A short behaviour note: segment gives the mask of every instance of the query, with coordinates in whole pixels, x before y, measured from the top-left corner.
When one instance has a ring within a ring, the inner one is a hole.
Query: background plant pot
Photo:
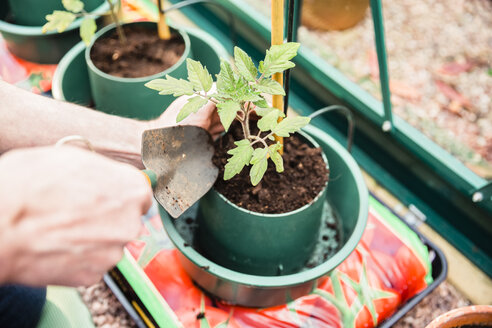
[[[229,303],[252,307],[268,307],[282,304],[310,293],[316,286],[318,278],[328,273],[339,265],[356,247],[362,235],[367,221],[368,211],[368,192],[359,168],[349,153],[328,134],[313,126],[308,126],[302,130],[319,143],[330,162],[330,176],[338,178],[329,181],[326,197],[341,221],[342,227],[342,237],[340,249],[323,263],[313,268],[297,273],[280,276],[266,276],[245,274],[223,267],[207,258],[201,254],[187,243],[176,227],[177,220],[187,220],[189,213],[185,214],[176,220],[172,218],[160,207],[161,218],[168,235],[180,252],[179,256],[182,266],[195,282],[199,286],[211,294]]]
[[[84,42],[78,42],[63,58],[60,62],[55,72],[52,83],[52,92],[55,99],[67,101],[86,106],[93,105],[88,69],[85,59],[85,52],[86,48]],[[228,53],[220,43],[209,34],[201,30],[193,28],[182,28],[190,38],[191,51],[194,59],[203,63],[207,68],[211,74],[217,74],[220,70],[220,58],[228,58]],[[161,103],[170,103],[175,99],[173,96],[160,96]]]
[[[250,274],[269,276],[288,274],[296,272],[302,268],[309,258],[317,241],[326,198],[327,186],[324,188],[312,202],[294,211],[278,214],[266,214],[249,211],[234,204],[214,189],[210,190],[200,201],[198,215],[199,228],[198,239],[200,249],[213,261],[232,270]],[[298,133],[303,141],[315,147],[320,147],[313,139],[303,132]],[[328,164],[327,158],[323,155],[324,161]]]
[[[46,15],[50,14],[55,10],[65,10],[61,0],[8,0],[10,7],[13,20],[17,25],[36,26],[43,26],[46,22]],[[81,0],[84,4],[84,10],[89,12],[95,9],[102,4],[104,0]]]
[[[426,328],[453,328],[460,327],[465,325],[469,325],[484,326],[484,328],[492,326],[492,306],[488,305],[475,305],[473,306],[464,307],[452,310],[439,316],[426,326]]]
[[[44,64],[55,64],[76,44],[80,41],[79,30],[82,19],[78,19],[63,32],[52,31],[42,34],[42,26],[24,26],[11,23],[8,19],[10,8],[7,1],[3,0],[0,6],[0,32],[5,40],[8,48],[10,52],[19,57],[28,61]],[[110,9],[108,4],[104,1],[99,7],[95,9],[95,12],[104,12]],[[39,4],[44,1],[38,0]]]
[[[89,78],[91,86],[92,98],[97,109],[104,112],[121,116],[146,120],[152,119],[158,117],[167,107],[172,102],[174,98],[161,96],[153,90],[145,87],[145,83],[157,78],[162,78],[168,74],[176,78],[186,78],[187,74],[186,65],[186,58],[193,58],[190,44],[190,40],[186,32],[171,27],[172,32],[180,34],[185,44],[185,49],[181,58],[171,67],[159,73],[150,76],[135,78],[126,78],[114,76],[103,72],[95,66],[90,57],[91,48],[97,40],[115,32],[115,25],[113,24],[104,28],[97,32],[92,42],[85,52],[85,58],[88,66]],[[136,22],[127,24],[124,26],[133,26],[137,25],[157,31],[157,24],[152,22]]]
[[[355,25],[364,18],[366,11],[369,6],[369,0],[304,0],[302,11],[302,24],[309,28],[325,30],[341,30],[349,28]]]

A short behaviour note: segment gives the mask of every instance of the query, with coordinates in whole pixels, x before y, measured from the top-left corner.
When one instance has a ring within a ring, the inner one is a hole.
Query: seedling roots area
[[[183,39],[179,34],[174,34],[170,40],[160,40],[156,31],[139,26],[125,26],[124,29],[127,40],[125,44],[120,43],[116,32],[109,36],[96,41],[91,50],[91,58],[95,66],[106,73],[114,76],[132,78],[148,76],[156,74],[165,70],[175,64],[181,57],[184,52],[185,46]]]
[[[293,211],[309,203],[321,192],[328,180],[328,170],[322,157],[320,148],[311,148],[295,135],[289,138],[285,138],[284,152],[283,156],[285,172],[281,173],[276,172],[274,164],[269,160],[268,168],[261,182],[256,186],[252,186],[249,175],[249,167],[243,169],[241,173],[226,181],[222,179],[227,159],[231,156],[226,152],[234,147],[234,141],[243,139],[241,125],[235,122],[227,133],[215,142],[215,154],[213,160],[214,164],[219,168],[219,176],[214,187],[219,192],[236,205],[255,212],[277,214]],[[251,123],[250,127],[256,127],[255,123]],[[258,133],[252,129],[252,133]]]

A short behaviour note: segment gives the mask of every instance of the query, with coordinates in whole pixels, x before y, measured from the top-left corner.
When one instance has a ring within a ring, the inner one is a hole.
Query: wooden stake
[[[159,11],[158,30],[158,34],[160,39],[165,40],[169,40],[171,37],[171,33],[168,25],[167,25],[164,11],[162,7],[162,1],[164,0],[157,0],[158,4]]]
[[[271,45],[279,45],[283,43],[284,25],[284,0],[272,0],[271,11]],[[272,103],[273,107],[283,111],[283,96],[279,95],[273,95]],[[283,73],[275,73],[272,78],[273,80],[277,82],[283,86]],[[280,142],[282,146],[279,152],[282,156],[283,152],[283,138],[276,135],[274,135],[275,139]],[[280,116],[278,122],[282,120]]]

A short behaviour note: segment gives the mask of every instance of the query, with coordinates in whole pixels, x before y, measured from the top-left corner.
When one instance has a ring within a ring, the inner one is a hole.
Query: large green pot
[[[89,82],[89,75],[87,65],[85,59],[85,52],[86,48],[84,42],[80,42],[63,57],[58,66],[53,77],[52,86],[52,92],[55,99],[67,101],[86,106],[90,106],[93,102],[91,92],[91,86]],[[189,36],[191,47],[191,53],[193,53],[193,59],[199,61],[205,65],[211,74],[217,74],[220,70],[220,58],[227,58],[229,55],[222,45],[214,38],[209,34],[201,30],[193,28],[180,28]],[[161,104],[171,103],[176,98],[171,95],[166,95],[159,98]],[[144,117],[137,116],[138,120]]]
[[[46,22],[46,15],[50,14],[55,10],[65,10],[61,0],[8,0],[13,18],[14,22],[19,25],[34,26],[43,26]],[[95,9],[102,4],[104,0],[81,0],[84,4],[84,10],[89,12]]]
[[[164,97],[149,88],[145,87],[145,83],[158,78],[162,78],[168,74],[176,78],[186,78],[187,74],[186,63],[186,58],[192,58],[192,54],[189,37],[185,31],[180,29],[176,29],[171,26],[172,31],[180,34],[184,41],[185,45],[185,49],[181,58],[171,67],[159,73],[150,76],[135,78],[126,78],[114,76],[106,73],[97,68],[93,63],[90,57],[90,53],[94,44],[98,39],[103,38],[115,32],[115,24],[102,28],[95,36],[91,44],[87,48],[85,52],[85,58],[87,62],[92,95],[96,108],[104,112],[121,116],[146,120],[153,119],[157,117],[166,109],[173,99],[169,97]],[[131,26],[138,25],[153,30],[157,33],[157,24],[152,22],[137,22],[125,24],[125,26]]]
[[[313,268],[300,272],[287,275],[277,276],[251,275],[226,268],[205,257],[187,243],[175,227],[176,220],[170,217],[161,206],[160,209],[161,218],[168,235],[180,252],[179,257],[181,264],[186,271],[198,285],[209,293],[229,303],[252,307],[269,307],[285,303],[309,293],[316,287],[318,278],[327,274],[338,266],[355,248],[360,240],[366,225],[368,213],[368,192],[359,168],[350,154],[336,141],[326,133],[312,125],[302,129],[320,144],[330,163],[330,180],[326,197],[340,219],[342,226],[342,237],[340,249],[330,258],[323,263]],[[184,220],[188,217],[186,213],[177,220]]]
[[[6,21],[10,10],[8,3],[4,0],[0,0],[2,3],[0,6],[0,32],[5,40],[8,48],[10,52],[19,57],[28,61],[44,64],[57,64],[64,55],[76,44],[80,41],[79,30],[82,21],[82,17],[77,19],[63,32],[52,31],[42,33],[42,26],[26,26],[14,24]],[[93,12],[105,12],[109,10],[108,4],[104,2]],[[42,2],[45,0],[40,0],[37,2]]]
[[[249,211],[234,204],[213,188],[200,200],[198,214],[198,222],[199,226],[198,241],[200,247],[207,257],[219,264],[233,270],[250,274],[269,276],[289,274],[299,271],[303,267],[310,257],[317,241],[326,198],[327,184],[311,203],[293,211],[280,214],[266,214]],[[298,133],[304,141],[314,147],[320,146],[304,132]],[[323,155],[325,162],[327,162],[327,158]]]

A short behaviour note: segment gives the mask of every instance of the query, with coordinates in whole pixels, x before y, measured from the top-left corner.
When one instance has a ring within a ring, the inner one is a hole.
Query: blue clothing
[[[46,288],[35,288],[16,285],[5,285],[0,287],[0,328],[34,328],[39,321],[46,298]]]

